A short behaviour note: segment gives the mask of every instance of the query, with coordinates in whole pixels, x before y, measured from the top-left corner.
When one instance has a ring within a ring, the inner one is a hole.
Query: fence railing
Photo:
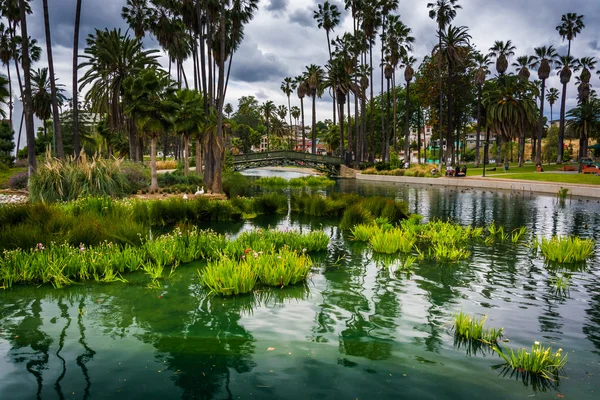
[[[332,156],[325,156],[302,152],[286,151],[272,151],[268,152],[264,152],[235,155],[233,157],[234,164],[241,163],[265,160],[279,160],[286,159],[296,161],[302,161],[339,165],[343,163],[343,159]]]

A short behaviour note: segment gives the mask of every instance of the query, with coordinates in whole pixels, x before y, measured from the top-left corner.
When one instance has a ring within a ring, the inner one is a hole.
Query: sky
[[[324,65],[328,59],[325,31],[318,29],[312,13],[323,0],[260,0],[259,9],[254,18],[246,27],[244,41],[233,59],[231,78],[226,100],[236,108],[240,96],[255,96],[261,103],[271,99],[276,105],[287,104],[287,98],[280,89],[283,78],[297,76],[310,64]],[[532,55],[534,47],[554,45],[560,54],[566,54],[567,48],[555,28],[560,23],[561,15],[570,12],[584,14],[585,30],[572,42],[572,55],[578,58],[589,56],[600,57],[600,0],[459,0],[462,7],[452,24],[468,26],[474,47],[486,53],[496,40],[511,40],[518,50],[510,62],[520,55]],[[71,97],[73,30],[76,0],[48,0],[51,25],[52,45],[56,76],[66,89],[67,97]],[[414,55],[420,63],[425,55],[429,54],[436,43],[436,23],[429,18],[426,4],[431,0],[401,0],[397,12],[405,24],[410,27],[415,38]],[[79,52],[83,53],[86,37],[96,29],[129,28],[119,15],[126,0],[83,0],[81,20]],[[32,0],[33,13],[28,19],[29,35],[38,40],[44,51],[41,59],[33,68],[46,67],[45,38],[41,0]],[[333,37],[352,30],[352,17],[345,11],[341,0],[329,0],[342,10],[342,23],[335,30]],[[332,118],[331,98],[327,94],[317,102],[317,120]],[[574,77],[567,92],[566,110],[577,105]],[[558,76],[554,73],[547,83],[549,87],[561,88]],[[20,121],[21,106],[15,98],[15,129]],[[191,61],[184,64],[189,78],[193,76],[193,67]],[[595,73],[591,81],[593,88],[600,88],[600,80]],[[305,105],[305,120],[311,120],[311,109]],[[151,39],[145,41],[146,47],[157,47],[156,42]],[[558,118],[560,104],[554,104],[554,119]],[[298,97],[292,95],[292,105],[299,105]],[[160,61],[167,68],[167,58],[163,56]],[[13,88],[18,86],[13,69]],[[546,105],[546,116],[550,118],[550,106]],[[380,82],[380,74],[376,71],[375,82]],[[380,91],[380,84],[375,84],[375,91]],[[532,79],[538,76],[532,71]]]

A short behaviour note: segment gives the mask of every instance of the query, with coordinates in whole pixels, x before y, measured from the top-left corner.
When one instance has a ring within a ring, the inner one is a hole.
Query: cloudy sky
[[[272,100],[277,104],[287,104],[287,99],[279,88],[284,77],[298,75],[310,64],[324,64],[328,58],[325,33],[317,28],[312,12],[325,0],[260,0],[259,10],[247,28],[243,44],[235,55],[227,101],[236,106],[238,98],[245,95],[254,95],[261,101]],[[533,48],[543,45],[554,45],[561,54],[566,54],[566,45],[555,30],[563,13],[572,12],[585,15],[586,29],[573,41],[572,54],[577,58],[588,56],[600,57],[600,0],[459,0],[462,8],[453,24],[468,26],[475,47],[486,52],[495,40],[511,40],[517,48],[516,55],[533,54]],[[53,47],[56,73],[61,83],[65,84],[70,98],[74,14],[76,0],[49,0]],[[436,43],[435,22],[429,19],[426,4],[431,0],[401,0],[397,11],[404,23],[410,27],[416,40],[414,51],[419,63]],[[126,31],[127,27],[119,14],[126,0],[83,0],[81,23],[80,54],[85,46],[85,38],[96,29],[119,27]],[[45,40],[41,0],[32,0],[34,14],[28,18],[29,34],[45,46]],[[343,12],[342,23],[334,33],[340,35],[352,29],[352,19],[343,9],[342,0],[333,0]],[[317,119],[331,118],[331,100],[327,96],[317,103]],[[568,92],[567,109],[576,105],[576,89],[571,84]],[[560,87],[558,77],[554,74],[549,81],[549,87]],[[15,123],[19,123],[20,105],[15,104]],[[185,65],[188,77],[193,76],[191,62]],[[600,88],[600,81],[595,74],[592,83],[593,87]],[[36,67],[45,67],[46,53]],[[292,105],[299,105],[298,97],[292,96]],[[553,114],[557,118],[559,107],[557,103]],[[306,108],[306,119],[310,118],[310,107]],[[147,41],[147,46],[157,46],[153,41]],[[163,57],[165,68],[167,60]]]

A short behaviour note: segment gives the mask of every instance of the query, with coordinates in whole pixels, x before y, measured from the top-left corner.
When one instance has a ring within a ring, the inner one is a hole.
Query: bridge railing
[[[261,152],[237,155],[233,156],[234,163],[240,163],[267,160],[276,160],[287,159],[297,161],[304,161],[321,163],[326,164],[334,164],[338,165],[343,163],[343,159],[332,156],[325,156],[314,154],[301,152],[287,151],[272,151],[268,152]]]

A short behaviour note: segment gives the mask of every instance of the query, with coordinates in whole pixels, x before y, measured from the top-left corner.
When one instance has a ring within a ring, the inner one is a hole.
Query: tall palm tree
[[[475,164],[475,168],[479,167],[480,159],[480,146],[481,124],[481,110],[482,90],[487,76],[490,72],[489,67],[491,63],[489,55],[485,55],[477,51],[474,56],[475,65],[477,69],[475,73],[475,84],[477,88],[478,97],[477,102],[477,128],[476,141]],[[486,159],[487,155],[484,155],[484,160]]]
[[[233,107],[231,103],[227,103],[224,107],[224,112],[227,114],[227,118],[230,119],[233,112]]]
[[[564,143],[565,122],[566,104],[566,94],[567,86],[570,81],[573,71],[577,71],[580,65],[578,60],[568,54],[567,56],[560,56],[557,60],[556,64],[560,81],[563,86],[560,114],[560,122],[558,138],[558,142],[557,163],[563,163]]]
[[[13,36],[12,30],[9,26],[5,26],[4,23],[0,23],[0,61],[7,69],[8,84],[9,98],[8,104],[9,108],[9,117],[11,128],[13,127],[13,96],[12,89],[11,74],[10,63],[13,57]]]
[[[578,15],[575,13],[569,13],[562,15],[560,24],[555,28],[563,39],[568,41],[568,49],[567,56],[571,56],[571,43],[575,38],[585,28],[585,24],[583,22],[584,15]]]
[[[593,57],[584,57],[580,59],[580,66],[582,70],[579,77],[578,94],[580,104],[583,112],[584,108],[587,112],[587,108],[583,106],[589,103],[590,91],[590,86],[591,72],[596,68],[597,60]],[[588,124],[586,123],[583,129],[579,130],[580,136],[579,159],[586,157],[587,153],[588,139],[589,135]]]
[[[136,38],[140,39],[144,37],[146,32],[149,28],[149,24],[151,21],[151,14],[148,5],[148,0],[127,0],[126,5],[122,7],[121,17],[122,17],[134,31]]]
[[[556,27],[556,29],[563,40],[568,40],[568,48],[567,57],[571,57],[571,45],[576,36],[581,33],[585,26],[583,22],[584,15],[578,15],[575,13],[568,13],[563,15],[562,15],[560,24]],[[561,109],[560,114],[560,119],[558,141],[558,162],[562,163],[564,147],[565,119],[565,108],[567,85],[570,81],[571,73],[569,70],[570,66],[568,62],[565,65],[564,75],[561,71],[561,83],[563,84]],[[561,58],[561,61],[568,61]]]
[[[267,101],[261,105],[261,117],[267,129],[267,153],[270,149],[269,127],[273,119],[277,119],[276,118],[277,109],[273,101]]]
[[[290,112],[292,116],[296,122],[296,126],[294,130],[295,133],[293,150],[296,151],[297,147],[298,139],[298,125],[299,119],[301,115],[301,111],[299,107],[295,106],[292,106]]]
[[[330,33],[334,31],[335,27],[339,25],[341,14],[337,6],[326,0],[322,5],[318,3],[318,9],[314,13],[314,19],[317,20],[318,28],[325,30],[327,40],[329,56],[329,60],[331,63],[332,55]],[[336,101],[335,88],[334,86],[332,95],[333,99],[333,124],[336,124]]]
[[[405,162],[410,162],[410,135],[409,122],[410,118],[409,114],[410,106],[410,84],[414,76],[414,70],[412,66],[416,63],[416,59],[414,57],[406,55],[403,60],[402,63],[404,67],[404,76],[406,84],[405,116],[405,125],[404,129],[405,133],[405,147],[404,145]],[[421,155],[418,155],[419,160]]]
[[[554,88],[550,88],[547,93],[546,95],[546,99],[548,102],[550,106],[551,114],[550,125],[552,124],[553,120],[553,106],[557,100],[558,100],[560,95],[560,91],[558,89]]]
[[[46,47],[48,62],[48,67],[50,75],[50,80],[52,99],[52,113],[54,125],[53,129],[56,146],[56,154],[59,159],[63,159],[65,155],[63,145],[61,130],[57,92],[55,80],[54,68],[51,37],[49,12],[48,9],[48,0],[42,0],[44,17],[44,21],[46,41]]]
[[[294,80],[290,77],[286,77],[282,83],[280,88],[287,97],[288,99],[289,120],[290,124],[289,123],[290,135],[291,136],[292,123],[291,118],[292,120],[291,109],[291,95],[293,92]]]
[[[322,94],[322,88],[321,86],[323,82],[325,77],[325,73],[323,69],[319,66],[312,64],[306,68],[305,74],[307,83],[310,90],[308,94],[312,99],[312,147],[311,152],[316,155],[316,98],[319,97],[320,98]]]
[[[58,106],[62,106],[62,105],[66,99],[62,85],[56,85],[54,95],[52,92],[52,83],[48,68],[44,68],[32,71],[31,75],[32,99],[33,114],[44,123],[43,129],[45,137],[47,134],[47,128],[46,121],[53,117],[52,104],[55,100]],[[54,121],[53,128],[55,129],[58,121]]]
[[[449,25],[446,31],[442,32],[442,46],[439,50],[446,59],[448,66],[448,79],[447,84],[448,88],[447,99],[448,102],[446,144],[447,142],[446,155],[446,159],[451,158],[454,163],[454,138],[453,121],[454,115],[453,108],[453,101],[454,70],[459,65],[463,65],[467,60],[471,37],[468,32],[468,28],[464,26],[457,27]]]
[[[35,173],[37,165],[36,162],[35,137],[33,118],[33,111],[31,93],[31,69],[30,46],[26,19],[28,3],[26,0],[19,0],[19,10],[22,42],[21,40],[21,53],[24,78],[23,99],[22,97],[24,111],[28,153],[29,174]]]
[[[74,147],[75,159],[79,157],[81,151],[79,133],[79,120],[78,113],[79,115],[78,94],[78,58],[79,36],[81,14],[82,0],[76,0],[76,8],[74,30],[73,58],[72,71],[72,89],[73,97],[72,95],[73,109],[73,131]],[[130,158],[131,156],[131,152],[133,148],[130,142]]]
[[[301,106],[301,122],[302,142],[303,140],[302,148],[302,152],[306,152],[306,142],[305,131],[304,126],[305,128],[304,111],[304,99],[307,94],[309,89],[307,86],[306,81],[303,75],[301,75],[295,78],[295,84],[297,88],[297,95],[300,100]]]
[[[544,125],[544,98],[546,82],[549,76],[553,64],[557,56],[557,54],[553,46],[542,46],[534,49],[534,53],[535,53],[532,67],[538,67],[538,77],[541,81],[540,102],[540,111],[538,127],[537,143],[535,159],[536,165],[541,164],[542,158],[542,140]],[[552,115],[552,107],[554,101],[550,103],[551,113]],[[552,117],[551,119],[550,125],[552,122]]]
[[[516,68],[518,76],[519,76],[527,80],[531,77],[531,73],[529,69],[533,67],[535,60],[535,56],[530,56],[524,55],[526,56],[521,56],[517,57],[516,61],[512,63],[512,66]]]
[[[385,44],[388,34],[387,28],[389,19],[392,15],[391,13],[397,9],[399,5],[399,0],[374,0],[372,8],[379,13],[382,32],[381,35],[381,90],[380,94],[383,99],[384,85],[384,77],[387,78],[385,69],[388,68],[389,63],[386,62],[385,53]],[[390,123],[383,113],[382,114],[382,139],[384,154],[382,154],[382,158],[384,161],[389,160],[389,127]],[[388,88],[387,92],[389,98],[389,84],[391,79],[394,78],[395,68],[392,66],[391,73],[391,77],[387,81]],[[386,139],[383,138],[383,130],[385,133]]]
[[[443,112],[442,78],[442,56],[441,52],[442,44],[442,33],[457,15],[457,10],[463,8],[458,4],[458,0],[436,0],[435,2],[427,4],[427,8],[430,9],[429,14],[430,18],[436,21],[438,30],[437,29],[438,39],[438,63],[439,85],[439,91],[440,95],[439,104],[439,124],[440,146],[441,149],[441,141],[443,126],[442,120]],[[441,159],[441,150],[440,152],[440,161]],[[448,142],[446,147],[449,147]]]
[[[515,54],[516,47],[512,43],[510,39],[506,43],[502,41],[495,41],[494,45],[490,49],[490,57],[496,58],[496,68],[499,75],[502,76],[504,75],[508,67],[508,58]]]

